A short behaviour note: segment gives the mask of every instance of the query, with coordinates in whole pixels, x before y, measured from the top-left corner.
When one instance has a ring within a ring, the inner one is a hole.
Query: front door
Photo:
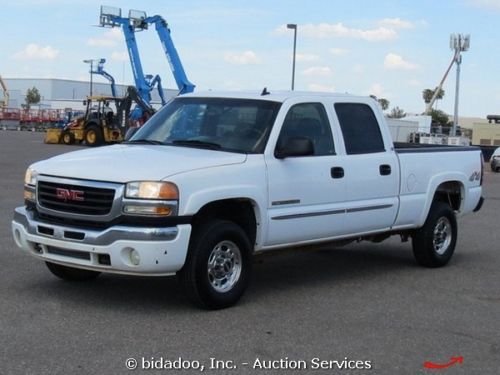
[[[344,233],[344,229],[346,186],[339,170],[335,170],[336,162],[335,148],[330,124],[324,105],[320,103],[302,103],[291,106],[284,120],[276,145],[277,148],[291,138],[306,138],[312,141],[314,149],[313,155],[277,159],[275,155],[266,155],[266,161],[268,172],[269,199],[268,216],[269,226],[265,246],[273,246],[290,243],[304,242],[337,236]]]

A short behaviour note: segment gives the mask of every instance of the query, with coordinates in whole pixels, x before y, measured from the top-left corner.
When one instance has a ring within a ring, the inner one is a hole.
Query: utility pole
[[[450,136],[456,136],[456,132],[458,125],[458,114],[459,96],[460,74],[462,58],[461,53],[469,50],[470,44],[470,35],[458,34],[452,34],[450,37],[450,48],[455,51],[456,75],[455,99],[454,112],[454,118],[453,125]]]
[[[93,67],[93,63],[99,61],[95,59],[87,59],[82,61],[85,63],[90,64],[90,95],[88,96],[92,96],[93,90],[93,71],[94,71]]]
[[[287,24],[287,28],[289,29],[293,29],[294,31],[294,35],[293,54],[292,73],[292,78],[291,88],[292,92],[294,89],[295,73],[296,53],[296,49],[297,31],[297,24]]]

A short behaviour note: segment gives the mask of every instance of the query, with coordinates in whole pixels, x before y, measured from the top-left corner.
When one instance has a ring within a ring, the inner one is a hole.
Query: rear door
[[[395,221],[398,212],[399,174],[399,163],[388,132],[381,131],[380,124],[384,120],[376,117],[381,113],[373,107],[376,103],[370,99],[366,103],[352,102],[347,101],[335,103],[333,107],[334,117],[341,132],[344,146],[343,155],[339,157],[339,162],[344,167],[345,173],[344,179],[347,186],[345,228],[346,232],[350,234],[361,233],[389,229]]]

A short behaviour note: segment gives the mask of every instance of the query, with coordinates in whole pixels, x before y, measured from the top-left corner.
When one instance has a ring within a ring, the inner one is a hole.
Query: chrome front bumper
[[[191,225],[185,224],[165,228],[137,227],[119,225],[100,230],[96,229],[80,228],[51,224],[36,219],[33,212],[28,210],[24,207],[19,207],[15,209],[12,225],[12,231],[15,242],[21,248],[37,258],[47,261],[75,267],[100,271],[128,274],[157,276],[173,274],[182,268],[185,262],[191,230]],[[140,263],[136,265],[131,262],[130,256],[132,249],[140,254]]]

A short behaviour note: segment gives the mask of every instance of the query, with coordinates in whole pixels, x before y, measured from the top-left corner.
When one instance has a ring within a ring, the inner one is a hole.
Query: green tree
[[[425,103],[428,104],[430,103],[432,98],[434,94],[437,89],[437,86],[434,90],[430,89],[424,89],[422,93],[422,97],[423,97]],[[437,99],[441,99],[444,97],[445,91],[441,88],[436,98]]]
[[[35,87],[31,87],[33,88],[28,89],[26,93],[25,100],[25,107],[30,110],[31,105],[39,103],[41,99],[41,96],[39,90]]]
[[[432,118],[432,122],[443,127],[450,127],[451,123],[449,119],[449,115],[444,112],[445,111],[433,109],[428,113]]]
[[[370,97],[377,101],[380,105],[384,111],[388,109],[390,104],[389,100],[388,100],[384,98],[380,98],[380,99],[376,96],[372,94]]]
[[[396,119],[405,117],[406,115],[406,114],[403,109],[400,108],[396,106],[397,107],[392,108],[392,109],[389,115],[387,116],[390,118],[396,118]]]
[[[379,98],[381,99],[377,99],[377,100],[381,106],[384,111],[388,109],[389,108],[389,104],[390,104],[389,100],[388,100],[384,98]]]

